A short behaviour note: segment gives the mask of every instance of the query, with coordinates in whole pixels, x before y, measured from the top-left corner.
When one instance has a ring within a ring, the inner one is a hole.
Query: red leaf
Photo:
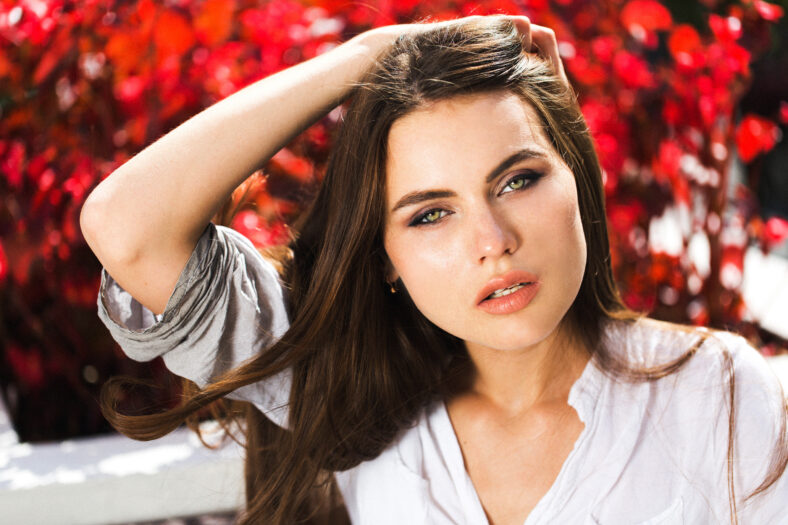
[[[109,38],[104,48],[104,52],[108,60],[116,70],[116,73],[121,77],[129,74],[140,66],[141,57],[145,57],[145,50],[148,43],[147,39],[141,38],[138,34],[130,32],[123,32],[116,30]]]
[[[659,148],[659,168],[658,172],[666,174],[669,180],[674,180],[679,174],[681,159],[684,153],[682,149],[675,140],[663,140]]]
[[[211,46],[226,40],[232,31],[232,27],[236,5],[236,1],[218,0],[207,0],[202,6],[201,10],[194,20],[194,26],[196,35],[199,41],[204,45]]]
[[[745,116],[737,127],[735,137],[737,146],[741,159],[746,163],[751,161],[760,154],[768,151],[772,149],[776,143],[780,135],[779,127],[771,121],[762,117],[751,114]]]
[[[749,74],[749,66],[751,58],[751,52],[737,44],[726,45],[723,51],[726,59],[726,64],[732,72],[748,76]]]
[[[37,84],[42,83],[55,69],[59,65],[63,62],[68,53],[72,50],[73,45],[73,40],[68,31],[60,31],[57,35],[52,43],[47,46],[47,50],[39,60],[33,75],[33,81]]]
[[[670,28],[672,23],[672,18],[668,9],[658,2],[654,0],[634,0],[627,3],[621,13],[621,20],[625,27],[631,32],[634,26],[637,32],[636,26],[647,31],[662,30],[666,30]]]
[[[147,141],[147,134],[148,126],[152,117],[150,114],[143,113],[131,119],[126,122],[125,129],[129,141],[133,144],[138,145],[144,145]]]
[[[585,56],[578,54],[575,58],[568,62],[567,65],[573,77],[577,79],[582,84],[589,86],[593,86],[602,84],[606,82],[609,76],[606,70],[598,64],[591,61]]]
[[[644,88],[653,87],[655,83],[653,74],[651,72],[646,61],[640,57],[632,53],[623,50],[616,53],[613,65],[616,75],[625,86],[635,88]]]
[[[154,41],[159,49],[164,55],[171,54],[180,55],[184,53],[194,45],[195,41],[195,37],[190,24],[180,15],[171,11],[163,11],[158,17],[156,26],[154,32]]]
[[[38,187],[39,191],[45,192],[49,190],[53,185],[56,179],[56,175],[53,169],[47,168],[41,175],[38,179]]]
[[[720,274],[719,276],[721,284],[726,288],[731,289],[736,289],[740,286],[743,273],[744,259],[744,247],[732,244],[722,245],[720,260]]]
[[[688,66],[694,65],[694,59],[693,54],[701,50],[701,40],[696,30],[691,26],[687,24],[683,24],[676,27],[671,34],[668,41],[668,47],[674,59],[680,64]]]
[[[23,183],[23,164],[25,160],[25,145],[20,141],[14,141],[11,146],[5,158],[0,159],[0,171],[6,179],[9,185],[13,189],[20,189]]]
[[[689,204],[691,199],[690,188],[688,180],[686,177],[678,177],[674,180],[674,184],[672,188],[674,200],[678,203],[682,203]]]
[[[263,248],[276,245],[286,244],[289,240],[289,236],[287,226],[280,222],[276,222],[272,224],[267,224],[255,211],[249,210],[244,210],[236,214],[232,222],[231,227],[246,237],[258,248]]]
[[[641,203],[636,201],[632,201],[627,203],[620,203],[612,202],[608,208],[608,218],[611,228],[623,236],[628,234],[639,222],[645,211]]]
[[[24,350],[14,343],[8,345],[6,352],[6,360],[16,376],[17,380],[31,389],[37,389],[44,386],[45,380],[43,361],[39,348],[29,348]]]
[[[0,242],[0,284],[5,282],[8,274],[8,260],[4,250],[2,242]]]
[[[132,104],[139,101],[146,87],[147,82],[142,76],[129,76],[118,83],[115,87],[115,97],[122,102]]]
[[[756,0],[754,3],[756,10],[763,19],[774,22],[780,19],[783,15],[783,9],[781,6],[773,4],[760,0]]]
[[[64,183],[62,187],[63,191],[71,194],[76,202],[81,202],[86,190],[90,186],[91,177],[90,173],[78,168]]]
[[[683,116],[681,108],[679,103],[675,100],[667,99],[664,104],[662,110],[662,116],[666,123],[672,125],[677,125],[681,120]]]
[[[710,129],[716,117],[721,113],[715,104],[713,98],[707,95],[700,95],[698,102],[698,107],[702,121],[706,129]]]
[[[591,50],[598,60],[603,63],[610,63],[612,60],[616,51],[622,47],[621,39],[614,35],[605,35],[593,39],[591,43]]]
[[[765,242],[770,249],[783,242],[788,236],[788,221],[782,218],[774,216],[766,221],[763,234]]]
[[[295,155],[288,148],[283,148],[271,158],[269,168],[282,171],[286,174],[304,182],[308,182],[313,180],[314,172],[314,167],[312,163],[305,158]]]
[[[707,308],[703,304],[696,300],[691,302],[687,307],[687,312],[688,316],[694,325],[699,326],[707,326],[709,322],[709,316]]]
[[[725,42],[731,42],[739,39],[742,33],[742,28],[740,19],[733,16],[723,17],[712,13],[709,18],[709,25],[713,33],[718,40]]]

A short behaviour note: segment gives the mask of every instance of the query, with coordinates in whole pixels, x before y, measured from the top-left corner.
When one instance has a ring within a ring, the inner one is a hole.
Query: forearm
[[[298,134],[342,101],[349,93],[352,82],[357,81],[372,64],[373,57],[392,39],[388,35],[375,33],[361,35],[322,55],[254,83],[199,113],[158,140],[117,169],[92,191],[83,208],[82,223],[92,237],[91,248],[96,243],[107,257],[133,259],[143,250],[153,250],[178,242],[194,244],[206,225],[237,186]]]

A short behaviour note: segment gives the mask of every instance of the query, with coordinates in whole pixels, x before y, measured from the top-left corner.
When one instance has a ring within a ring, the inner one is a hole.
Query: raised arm
[[[153,313],[162,313],[182,271],[205,227],[236,187],[292,139],[346,98],[353,86],[372,66],[375,58],[401,34],[426,30],[440,24],[405,24],[377,28],[361,34],[328,52],[252,84],[201,112],[162,137],[116,170],[95,188],[82,207],[80,222],[84,236],[99,260],[116,282]],[[529,24],[528,18],[511,16],[523,38],[524,50],[531,50],[532,41],[556,64],[559,74],[564,76],[552,30]],[[439,23],[452,24],[465,19]]]
[[[81,211],[80,222],[84,236],[101,263],[119,284],[142,304],[156,314],[162,313],[178,278],[205,227],[235,188],[293,138],[328,112],[348,95],[351,87],[373,63],[373,58],[397,37],[390,29],[363,33],[328,52],[252,84],[201,112],[171,131],[121,166],[97,186],[87,199]]]

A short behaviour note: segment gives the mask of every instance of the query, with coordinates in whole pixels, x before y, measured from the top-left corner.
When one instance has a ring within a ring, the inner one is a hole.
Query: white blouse
[[[730,523],[727,465],[729,380],[722,361],[725,348],[731,353],[735,382],[734,482],[740,524],[788,524],[788,469],[770,489],[745,503],[742,499],[759,485],[769,470],[785,414],[785,399],[779,382],[759,353],[737,334],[710,332],[710,337],[680,371],[657,381],[632,383],[617,380],[600,371],[592,357],[567,398],[585,426],[553,484],[526,519],[524,525],[551,524],[669,524]],[[209,223],[182,272],[162,315],[156,316],[127,293],[103,269],[97,313],[126,354],[140,362],[162,356],[168,369],[201,385],[227,369],[241,363],[282,335],[288,327],[281,284],[273,267],[261,257],[250,241],[234,230]],[[353,524],[488,524],[488,520],[464,465],[461,451],[444,403],[438,402],[423,412],[414,426],[405,430],[377,458],[335,475]],[[608,349],[642,367],[669,362],[691,347],[699,336],[665,329],[661,324],[645,319],[633,325],[610,321],[604,329],[603,340]],[[290,379],[289,370],[273,378],[238,390],[232,397],[252,402],[274,422],[286,428]]]

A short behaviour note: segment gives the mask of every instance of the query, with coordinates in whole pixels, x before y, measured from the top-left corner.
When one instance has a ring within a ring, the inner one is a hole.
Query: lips
[[[528,272],[520,270],[512,270],[500,276],[492,279],[481,289],[476,298],[476,304],[478,305],[491,298],[490,296],[494,294],[497,296],[503,297],[517,290],[518,285],[524,285],[530,283],[536,283],[538,280],[537,276]]]

